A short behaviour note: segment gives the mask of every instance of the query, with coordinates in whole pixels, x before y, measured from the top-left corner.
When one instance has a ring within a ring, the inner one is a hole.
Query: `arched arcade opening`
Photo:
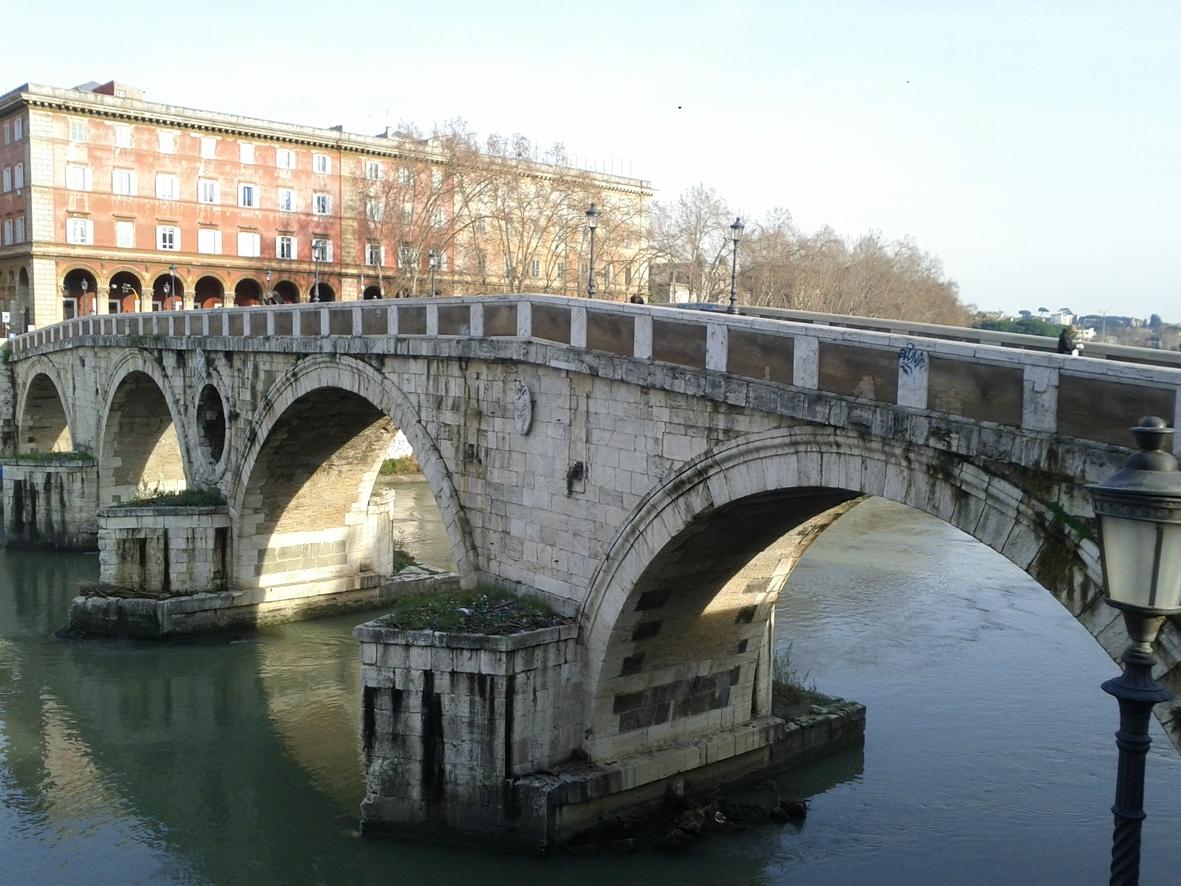
[[[63,316],[69,318],[96,313],[97,279],[92,272],[84,268],[75,268],[68,271],[63,280],[62,296],[63,300]]]
[[[137,275],[129,271],[120,271],[112,276],[109,283],[108,306],[108,313],[112,314],[121,313],[133,313],[141,310],[141,299],[143,288],[143,283]]]
[[[332,286],[322,281],[312,285],[309,289],[309,302],[330,302],[335,301],[335,291]]]
[[[195,309],[206,310],[224,306],[224,286],[218,278],[207,275],[197,280],[194,290]]]
[[[234,305],[238,307],[250,307],[262,305],[263,293],[262,285],[256,280],[252,278],[244,278],[235,285],[234,292]]]
[[[295,304],[299,302],[299,289],[294,283],[288,280],[278,281],[274,288],[275,295],[278,303],[283,304]]]

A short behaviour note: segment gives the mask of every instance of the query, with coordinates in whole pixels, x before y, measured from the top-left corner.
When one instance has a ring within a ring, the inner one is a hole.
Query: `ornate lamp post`
[[[586,211],[587,225],[589,232],[589,269],[587,291],[588,298],[594,299],[596,295],[594,259],[594,241],[599,215],[599,211],[593,202]]]
[[[312,244],[312,257],[314,268],[315,279],[312,294],[309,300],[311,302],[319,302],[319,296],[320,292],[319,287],[319,265],[323,250],[317,246],[317,241],[313,239]]]
[[[433,298],[436,294],[435,281],[435,273],[438,266],[438,253],[436,249],[431,249],[428,254],[428,263],[430,279],[430,294]]]
[[[732,244],[732,267],[729,305],[727,312],[731,314],[737,314],[736,278],[738,247],[744,228],[741,218],[737,217],[730,227]]]
[[[271,285],[272,277],[272,272],[270,268],[265,269],[266,288],[267,290],[264,296],[264,304],[271,305],[275,304],[277,300]]]
[[[171,284],[166,280],[162,285],[162,290],[165,304],[170,297],[172,289]],[[173,310],[178,310],[178,305],[174,300]]]
[[[177,291],[175,283],[175,277],[176,267],[175,263],[171,263],[168,267],[170,280],[169,283],[171,291],[175,294]],[[183,306],[183,298],[182,300],[182,308]]]
[[[1181,612],[1181,470],[1170,450],[1173,432],[1162,418],[1147,417],[1132,431],[1140,450],[1131,457],[1122,470],[1103,483],[1088,487],[1098,522],[1107,604],[1121,610],[1131,642],[1121,659],[1125,667],[1121,676],[1105,682],[1101,688],[1119,701],[1120,728],[1116,735],[1119,758],[1115,803],[1112,808],[1115,819],[1110,884],[1138,884],[1146,754],[1152,742],[1147,729],[1153,707],[1171,696],[1151,675],[1156,661],[1152,647],[1167,617]]]

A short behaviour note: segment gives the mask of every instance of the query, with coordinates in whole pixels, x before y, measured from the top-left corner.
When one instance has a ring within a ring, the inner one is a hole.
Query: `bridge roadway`
[[[758,750],[769,714],[774,601],[810,540],[864,495],[882,496],[936,515],[1003,554],[1053,594],[1114,658],[1125,643],[1122,625],[1102,600],[1100,567],[1086,485],[1111,475],[1127,458],[1128,428],[1150,413],[1176,424],[1181,406],[1181,369],[776,319],[520,295],[85,317],[33,332],[14,341],[4,372],[21,453],[78,452],[77,457],[4,459],[5,521],[13,539],[100,543],[105,578],[120,583],[171,570],[161,593],[222,590],[257,618],[315,608],[334,595],[357,594],[389,574],[390,512],[369,495],[392,434],[405,431],[440,508],[464,586],[493,583],[543,598],[577,619],[557,685],[549,685],[530,741],[506,742],[505,771],[522,777],[579,754],[595,764],[644,759],[624,780],[633,786]],[[227,502],[180,529],[164,514],[116,508],[147,488],[213,487]],[[1162,680],[1181,693],[1181,631],[1171,622],[1161,637]],[[1167,732],[1178,743],[1181,721],[1160,709]],[[151,563],[141,559],[159,543],[174,549]],[[218,562],[195,568],[208,549]],[[184,587],[197,574],[207,587]]]

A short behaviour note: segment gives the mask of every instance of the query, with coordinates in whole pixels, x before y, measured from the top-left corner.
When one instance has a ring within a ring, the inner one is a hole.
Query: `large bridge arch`
[[[30,453],[65,452],[75,449],[75,429],[70,398],[64,395],[65,387],[55,365],[47,359],[38,358],[28,372],[18,398],[16,413],[18,420],[18,451]]]
[[[114,366],[102,402],[98,426],[99,507],[133,499],[142,491],[175,491],[185,488],[193,475],[183,413],[179,407],[171,384],[160,366],[140,351],[129,351]]]
[[[678,681],[695,679],[696,701],[682,704],[681,715],[698,718],[701,731],[719,728],[709,718],[732,690],[739,693],[748,715],[759,713],[757,694],[765,689],[766,659],[760,660],[753,646],[763,637],[779,590],[811,540],[857,496],[873,495],[904,504],[944,520],[1002,554],[1056,597],[1114,659],[1128,642],[1116,612],[1103,604],[1099,551],[1085,527],[1066,519],[1031,491],[972,462],[932,449],[821,426],[800,426],[757,433],[720,445],[695,459],[647,494],[615,535],[591,580],[581,619],[587,650],[584,690],[585,722],[591,729],[584,748],[596,760],[657,746],[678,713],[668,698],[685,696]],[[663,609],[673,594],[696,582],[698,598],[687,601],[699,621],[711,620],[718,633],[732,638],[732,646],[710,663],[702,658],[712,649],[707,627],[688,625],[684,612]],[[1167,650],[1178,646],[1178,626],[1169,623],[1162,646],[1167,682],[1175,689],[1181,681],[1181,668]],[[1179,723],[1165,723],[1176,745]],[[727,562],[710,574],[710,563],[719,558]],[[721,722],[741,722],[731,711]],[[679,735],[695,723],[678,722]],[[673,645],[683,653],[679,668]]]
[[[362,444],[363,448],[351,454],[358,464],[371,454],[374,462],[363,470],[353,470],[351,476],[361,498],[365,496],[396,427],[405,433],[444,519],[444,524],[463,584],[475,584],[479,562],[470,527],[464,515],[448,467],[410,399],[377,369],[351,357],[322,355],[301,361],[295,369],[278,380],[263,397],[255,416],[236,445],[240,446],[239,469],[234,472],[227,497],[235,520],[237,539],[235,545],[236,575],[240,582],[257,580],[263,554],[252,537],[261,529],[264,534],[272,530],[275,517],[262,513],[260,467],[280,452],[275,440],[276,432],[285,437],[304,433],[310,443],[317,432],[317,407],[330,405],[333,398],[349,400],[352,424],[334,445],[349,446],[348,431],[357,434],[387,420],[388,439],[379,448],[380,434]],[[301,423],[293,420],[302,416],[308,419]]]

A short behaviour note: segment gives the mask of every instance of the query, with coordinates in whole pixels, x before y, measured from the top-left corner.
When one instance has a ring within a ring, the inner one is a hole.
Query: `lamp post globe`
[[[732,245],[732,267],[729,304],[727,312],[733,314],[738,314],[736,291],[736,277],[738,246],[744,230],[744,225],[740,217],[736,217],[735,221],[730,226]]]
[[[1132,431],[1139,449],[1119,472],[1104,482],[1089,487],[1099,531],[1106,603],[1121,611],[1131,642],[1122,656],[1123,674],[1102,684],[1103,690],[1118,699],[1121,725],[1116,735],[1119,759],[1115,801],[1112,810],[1115,819],[1110,884],[1138,884],[1146,754],[1151,744],[1147,726],[1154,706],[1170,699],[1169,693],[1151,676],[1156,660],[1152,647],[1167,617],[1181,612],[1181,471],[1170,449],[1174,432],[1162,418],[1147,417]]]

